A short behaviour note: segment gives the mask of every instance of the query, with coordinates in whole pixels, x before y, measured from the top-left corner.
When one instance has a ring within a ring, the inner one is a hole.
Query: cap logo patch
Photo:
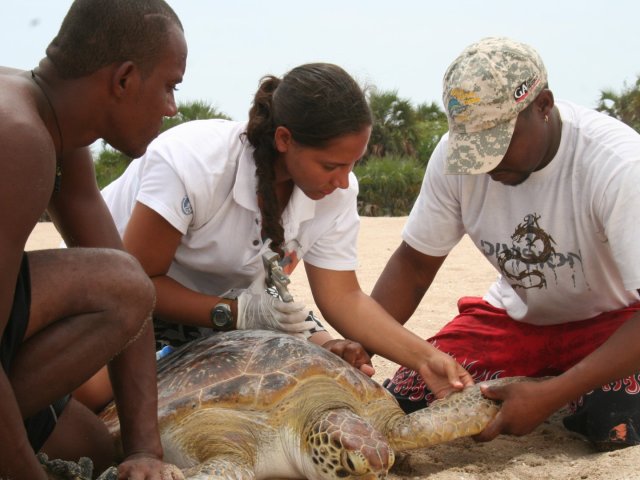
[[[518,103],[526,99],[530,92],[539,82],[539,77],[535,76],[527,80],[526,80],[515,89],[514,94],[514,98],[517,104]]]
[[[480,99],[475,92],[471,92],[460,89],[454,89],[450,92],[449,101],[447,107],[450,118],[457,118],[457,120],[463,120],[467,116],[462,115],[469,106],[480,102]]]

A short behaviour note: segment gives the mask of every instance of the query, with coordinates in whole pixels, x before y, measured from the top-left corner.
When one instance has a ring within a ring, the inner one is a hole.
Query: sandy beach
[[[616,480],[640,478],[640,446],[606,453],[595,452],[589,444],[576,435],[565,430],[561,423],[563,412],[559,412],[532,433],[523,437],[501,436],[489,443],[477,443],[470,439],[461,439],[450,443],[411,453],[398,459],[389,479],[478,480],[537,479],[554,480]],[[414,316],[407,324],[407,328],[424,338],[434,333],[455,314],[457,298],[466,295],[482,295],[497,275],[490,265],[465,237],[449,256]],[[400,234],[406,218],[379,218],[363,217],[359,242],[359,260],[358,277],[364,292],[370,292],[389,257],[400,243]],[[27,249],[57,248],[61,239],[50,223],[39,223],[28,240]],[[292,274],[292,292],[295,298],[313,307],[313,302],[302,267]],[[398,365],[375,356],[376,380],[381,381],[393,374]]]

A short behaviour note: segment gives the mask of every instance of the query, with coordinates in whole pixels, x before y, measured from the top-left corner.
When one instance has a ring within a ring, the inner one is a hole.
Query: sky
[[[364,86],[397,91],[399,96],[417,104],[435,101],[441,106],[441,79],[447,67],[466,46],[486,36],[508,36],[531,45],[539,51],[547,67],[550,87],[556,97],[594,108],[602,90],[611,89],[619,93],[625,85],[632,85],[640,73],[640,35],[638,29],[640,2],[636,0],[540,0],[536,1],[478,0],[435,1],[429,0],[262,0],[167,0],[182,20],[189,49],[185,78],[176,95],[178,102],[205,101],[236,120],[245,120],[260,78],[268,73],[281,76],[296,65],[318,61],[335,63],[343,67]],[[0,0],[0,65],[29,69],[37,65],[50,41],[55,35],[70,5],[71,0]]]

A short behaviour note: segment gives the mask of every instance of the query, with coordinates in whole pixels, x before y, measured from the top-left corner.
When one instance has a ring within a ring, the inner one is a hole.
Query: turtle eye
[[[369,471],[367,463],[363,457],[358,452],[348,451],[343,451],[341,454],[341,461],[342,467],[353,475],[361,475]]]

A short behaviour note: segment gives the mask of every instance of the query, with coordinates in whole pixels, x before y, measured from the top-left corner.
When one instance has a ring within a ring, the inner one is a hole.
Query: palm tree
[[[632,87],[625,85],[619,94],[611,90],[605,90],[601,91],[601,95],[596,109],[605,113],[621,121],[640,132],[640,75]]]
[[[422,165],[426,165],[432,153],[443,134],[448,130],[448,125],[447,118],[444,112],[435,102],[419,104],[416,110],[417,121],[417,131],[418,141],[416,147],[416,156]]]
[[[415,147],[417,139],[417,118],[413,107],[409,101],[398,97],[397,91],[380,91],[373,89],[369,94],[369,102],[374,118],[374,123],[369,145],[370,155],[380,157],[388,155],[411,156],[415,155]]]

